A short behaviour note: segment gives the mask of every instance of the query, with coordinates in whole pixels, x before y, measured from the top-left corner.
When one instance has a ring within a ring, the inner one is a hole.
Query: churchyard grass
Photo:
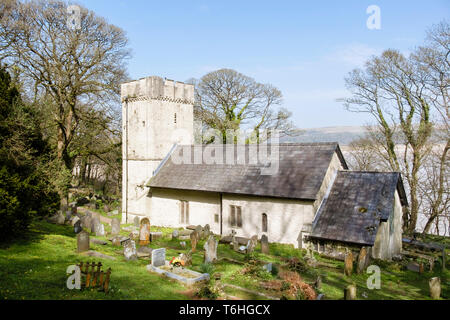
[[[192,295],[185,294],[189,288],[178,282],[145,270],[150,259],[140,259],[127,262],[123,256],[123,247],[113,247],[107,237],[90,237],[108,241],[107,245],[91,244],[90,249],[117,258],[114,260],[85,256],[76,253],[76,237],[71,226],[51,224],[41,220],[34,222],[24,238],[0,246],[0,299],[171,299],[191,299]],[[399,268],[394,264],[380,263],[381,271],[381,290],[368,290],[366,283],[369,273],[354,274],[350,277],[343,276],[343,262],[325,258],[315,254],[316,259],[327,265],[308,269],[300,275],[306,283],[313,284],[320,273],[323,284],[318,292],[325,294],[325,299],[343,299],[343,288],[352,283],[357,286],[357,298],[362,300],[377,299],[430,299],[428,281],[433,275],[441,278],[442,289],[441,298],[450,299],[449,285],[450,271],[441,272],[440,265],[435,266],[434,271],[421,274]],[[269,273],[244,274],[242,270],[248,261],[245,255],[235,252],[227,244],[218,244],[218,260],[213,266],[213,275],[219,273],[221,283],[226,283],[257,292],[280,298],[282,294],[273,290],[267,290],[261,287],[261,282],[277,278]],[[102,261],[105,270],[111,266],[112,271],[110,285],[110,291],[106,294],[95,289],[69,290],[66,286],[67,277],[66,270],[69,265],[81,262]],[[270,262],[280,266],[284,264],[283,258],[296,257],[302,259],[305,253],[288,245],[270,244],[270,255],[262,254],[259,243],[251,257],[263,263]],[[173,229],[151,226],[151,231],[162,231],[163,237],[151,243],[150,248],[166,247],[166,260],[187,252],[190,248],[190,241],[186,241],[186,248],[182,248],[178,239],[168,239]],[[228,295],[243,299],[264,299],[264,297],[231,287],[225,287],[224,292]],[[203,245],[205,240],[200,240],[192,257],[193,265],[191,269],[200,272],[203,261]],[[126,236],[130,233],[122,230],[120,234]],[[110,227],[105,223],[105,230],[110,232]]]

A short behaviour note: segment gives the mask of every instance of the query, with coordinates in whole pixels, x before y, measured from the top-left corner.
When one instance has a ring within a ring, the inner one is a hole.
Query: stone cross
[[[217,250],[218,242],[214,237],[213,235],[210,235],[207,241],[204,245],[205,252],[204,261],[206,263],[211,263],[217,260]]]
[[[81,252],[88,251],[90,247],[89,246],[90,241],[89,240],[89,233],[85,231],[81,231],[81,232],[77,234],[77,252]]]
[[[261,240],[261,252],[264,254],[269,254],[270,252],[269,248],[268,237],[266,235],[262,235]]]
[[[166,249],[164,248],[158,248],[160,249],[156,249],[152,250],[152,256],[151,260],[152,266],[156,267],[163,266],[165,265],[166,253]]]
[[[111,234],[114,235],[118,235],[120,232],[120,223],[119,219],[115,218],[113,218],[111,222]]]

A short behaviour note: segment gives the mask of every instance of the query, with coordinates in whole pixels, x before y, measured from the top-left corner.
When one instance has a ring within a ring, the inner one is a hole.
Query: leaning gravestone
[[[217,251],[218,241],[213,237],[215,236],[210,235],[207,241],[205,242],[204,247],[205,251],[204,262],[207,263],[211,263],[217,260]]]
[[[429,280],[430,294],[431,298],[434,299],[438,299],[440,298],[441,290],[441,282],[439,277],[434,277]]]
[[[192,252],[196,252],[196,248],[198,241],[199,237],[197,231],[195,231],[190,234],[191,244],[191,246]]]
[[[370,257],[367,251],[366,247],[362,247],[358,256],[357,273],[360,274],[364,272],[364,271],[367,267],[368,266]]]
[[[135,242],[136,241],[130,240],[126,241],[125,241],[123,245],[124,247],[124,256],[126,260],[136,260],[137,258],[137,254]]]
[[[344,274],[347,276],[351,276],[353,269],[353,255],[351,251],[350,251],[345,255],[344,266]]]
[[[111,234],[114,235],[118,235],[120,232],[120,223],[119,219],[115,218],[113,218],[111,222]]]
[[[179,235],[179,234],[178,230],[173,230],[172,235],[172,239],[177,239]]]
[[[152,255],[151,259],[151,263],[153,267],[155,267],[164,266],[165,264],[166,253],[166,249],[164,248],[160,248],[158,249],[153,249],[151,255]]]
[[[144,245],[148,245],[150,242],[150,222],[148,218],[143,218],[140,223],[139,238],[139,243],[142,247]]]
[[[89,237],[89,233],[85,231],[81,231],[77,236],[77,252],[81,252],[88,251],[89,249],[89,242],[90,244]]]
[[[269,254],[270,250],[269,249],[268,237],[266,235],[262,235],[261,240],[261,252],[264,254]]]

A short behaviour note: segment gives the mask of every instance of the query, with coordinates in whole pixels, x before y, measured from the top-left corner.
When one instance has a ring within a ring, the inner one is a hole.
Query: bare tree
[[[278,89],[269,84],[262,84],[257,82],[252,78],[230,69],[222,69],[208,73],[199,80],[192,79],[187,81],[194,84],[196,88],[196,95],[195,118],[201,121],[208,128],[216,129],[221,132],[224,144],[226,141],[226,130],[245,130],[250,129],[258,138],[261,131],[265,130],[276,129],[287,134],[293,131],[294,127],[290,119],[292,113],[283,108],[276,108],[282,103],[282,94]]]
[[[97,109],[108,108],[115,102],[119,102],[120,84],[126,79],[125,62],[129,55],[127,47],[127,39],[123,30],[106,22],[103,18],[97,16],[92,12],[80,6],[79,24],[74,29],[68,22],[67,3],[60,1],[47,1],[35,0],[24,2],[9,0],[3,0],[1,4],[0,36],[1,56],[14,67],[20,68],[30,95],[36,98],[49,97],[52,103],[51,116],[56,128],[57,156],[68,170],[72,170],[76,153],[72,152],[71,147],[81,122],[86,120],[91,114],[83,112],[82,106],[90,106]]]
[[[404,230],[410,232],[415,230],[419,212],[425,210],[425,205],[430,211],[428,225],[446,209],[445,188],[447,177],[449,139],[448,130],[448,79],[449,66],[448,62],[449,32],[448,24],[442,22],[438,27],[429,32],[430,44],[417,49],[409,58],[394,50],[385,50],[380,57],[372,57],[366,64],[364,69],[353,70],[346,79],[346,84],[354,96],[343,101],[348,111],[370,113],[376,121],[377,125],[368,131],[366,145],[370,144],[370,149],[377,153],[381,170],[389,169],[401,172],[405,178],[410,202],[410,209],[404,212]],[[423,188],[426,184],[428,180],[428,190],[434,190],[425,194]],[[440,154],[436,155],[436,144],[445,146],[439,149]],[[382,162],[388,167],[383,168]]]

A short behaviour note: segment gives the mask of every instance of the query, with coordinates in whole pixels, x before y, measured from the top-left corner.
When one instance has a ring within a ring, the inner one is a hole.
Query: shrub
[[[305,262],[296,257],[291,257],[293,258],[287,258],[283,259],[286,263],[286,268],[290,270],[291,271],[302,273],[307,271],[307,266]]]
[[[212,300],[217,299],[217,298],[219,295],[209,284],[208,284],[201,285],[196,294],[198,297],[210,299]]]
[[[200,271],[203,273],[207,273],[211,275],[214,271],[214,266],[210,263],[202,263],[200,266]]]

